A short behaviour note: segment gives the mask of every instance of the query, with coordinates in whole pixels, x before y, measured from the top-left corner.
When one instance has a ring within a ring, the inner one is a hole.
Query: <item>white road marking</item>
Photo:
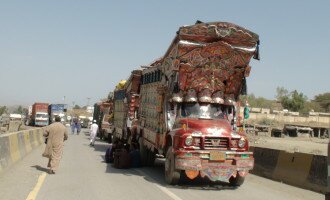
[[[158,188],[167,195],[174,200],[182,200],[182,199],[173,193],[165,187],[161,185],[160,185],[152,178],[141,170],[137,169],[133,169],[142,175],[149,178],[152,182],[154,182],[156,187]]]

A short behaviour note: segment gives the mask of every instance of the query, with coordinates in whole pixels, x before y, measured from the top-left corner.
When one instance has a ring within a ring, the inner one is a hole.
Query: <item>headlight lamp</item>
[[[193,138],[190,136],[188,136],[185,140],[185,145],[187,146],[191,146],[193,142]]]
[[[239,148],[244,148],[246,144],[246,140],[243,138],[241,138],[238,143]]]

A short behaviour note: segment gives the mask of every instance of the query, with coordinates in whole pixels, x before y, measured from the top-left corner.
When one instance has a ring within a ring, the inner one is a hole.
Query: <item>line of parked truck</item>
[[[206,23],[198,22],[194,25],[180,27],[173,41],[163,57],[148,65],[132,71],[127,81],[121,81],[108,99],[95,105],[94,112],[94,118],[100,125],[100,137],[110,140],[121,140],[126,142],[139,144],[141,160],[144,165],[153,165],[156,155],[162,155],[166,157],[165,168],[165,179],[168,184],[177,184],[182,176],[191,179],[199,177],[205,177],[212,181],[226,181],[233,185],[239,186],[244,182],[244,178],[253,167],[254,163],[253,153],[249,151],[249,145],[244,130],[238,128],[240,120],[239,110],[240,105],[239,96],[246,93],[246,79],[249,75],[251,68],[249,64],[251,58],[259,59],[259,39],[258,35],[239,26],[230,23],[222,22]]]
[[[66,104],[57,104],[39,103],[35,103],[31,106],[29,106],[28,112],[26,120],[26,125],[35,126],[46,126],[54,122],[55,120],[55,116],[57,116],[61,117],[61,121],[63,122],[66,120],[65,117],[65,112],[67,111],[67,107]]]

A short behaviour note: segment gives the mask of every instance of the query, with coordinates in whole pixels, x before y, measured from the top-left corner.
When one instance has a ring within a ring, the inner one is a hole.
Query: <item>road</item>
[[[264,200],[276,200],[280,199],[301,200],[308,199],[313,200],[324,199],[323,195],[313,192],[252,175],[248,176],[244,185],[238,188],[233,188],[226,185],[212,185],[208,183],[202,183],[198,182],[173,186],[167,185],[164,180],[163,169],[164,165],[162,160],[158,160],[155,167],[150,168],[128,169],[115,169],[111,165],[104,162],[104,153],[109,144],[102,141],[97,141],[94,147],[89,146],[87,131],[84,129],[80,135],[69,135],[69,140],[65,143],[64,154],[58,172],[54,175],[46,174],[46,168],[47,160],[41,156],[44,146],[36,149],[21,161],[16,164],[4,173],[0,175],[0,199],[7,200],[23,200],[27,199],[48,200],[88,200],[92,199],[97,200],[108,199],[125,200],[129,200],[133,199],[138,200],[186,200],[215,199],[219,200],[224,199],[239,200],[243,199]]]

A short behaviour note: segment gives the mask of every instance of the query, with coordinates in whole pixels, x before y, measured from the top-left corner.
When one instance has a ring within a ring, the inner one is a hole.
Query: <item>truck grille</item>
[[[228,138],[224,138],[210,137],[206,137],[204,141],[204,149],[212,149],[223,148],[227,149],[229,145]]]

